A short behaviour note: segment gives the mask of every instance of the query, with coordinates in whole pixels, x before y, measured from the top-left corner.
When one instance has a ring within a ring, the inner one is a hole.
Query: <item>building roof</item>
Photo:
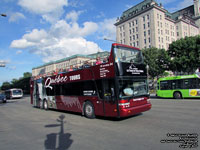
[[[188,18],[195,19],[194,9],[194,5],[192,5],[188,7],[184,8],[173,13],[168,12],[168,11],[163,8],[162,4],[158,5],[159,4],[155,1],[157,0],[145,0],[140,3],[123,12],[122,16],[119,18],[115,24],[116,26],[140,14],[153,8],[155,8],[159,9],[165,13],[166,17],[174,21],[176,21],[180,19],[179,16],[183,16]]]
[[[191,6],[184,8],[175,12],[171,14],[173,20],[176,20],[174,21],[178,20],[178,17],[183,15],[187,15],[187,16],[192,18],[192,16],[193,18],[195,14],[194,13],[194,5],[191,5]]]
[[[129,17],[127,16],[131,13],[138,13],[136,12],[140,11],[144,9],[144,6],[150,6],[151,2],[155,1],[153,0],[144,0],[144,1],[134,6],[123,12],[122,17]]]

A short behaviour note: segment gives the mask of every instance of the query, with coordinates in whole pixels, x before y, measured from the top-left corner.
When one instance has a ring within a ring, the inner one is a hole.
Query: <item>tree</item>
[[[145,64],[149,66],[149,68],[148,72],[150,76],[154,79],[156,76],[157,78],[161,75],[168,69],[169,61],[170,60],[168,54],[167,56],[167,52],[163,49],[158,49],[153,47],[153,48],[144,49],[142,50],[143,52]]]
[[[11,83],[7,82],[4,82],[1,87],[1,90],[6,90],[12,88],[20,88],[25,92],[23,93],[29,94],[30,90],[30,84],[29,84],[31,76],[31,73],[27,72],[26,71],[23,75],[23,77],[21,77],[18,79],[12,79]]]
[[[11,88],[12,84],[11,84],[8,82],[3,82],[2,87],[1,85],[1,90],[6,90],[10,88]]]
[[[169,46],[168,54],[171,58],[170,64],[169,67],[173,72],[182,72],[185,74],[194,73],[195,70],[199,67],[200,67],[200,36],[197,36],[193,37],[186,37],[171,43]]]
[[[28,78],[32,76],[33,75],[29,72],[25,72],[23,75],[24,78]]]

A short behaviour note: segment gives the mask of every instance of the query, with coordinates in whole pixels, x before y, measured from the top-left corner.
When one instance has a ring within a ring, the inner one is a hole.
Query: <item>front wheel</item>
[[[94,110],[94,106],[93,105],[91,102],[87,101],[84,106],[84,113],[86,117],[91,119],[95,118]]]
[[[182,99],[182,96],[180,92],[174,92],[174,93],[173,95],[175,99]]]

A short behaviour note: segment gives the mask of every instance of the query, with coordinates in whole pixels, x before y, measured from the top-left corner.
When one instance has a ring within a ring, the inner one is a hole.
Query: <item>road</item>
[[[74,114],[51,110],[47,111],[35,108],[30,105],[30,97],[25,97],[22,99],[18,99],[4,104],[0,103],[0,150],[47,150],[51,149],[66,150],[66,149],[73,150],[134,150],[174,150],[183,149],[178,146],[182,143],[170,143],[164,142],[161,140],[179,139],[178,135],[174,134],[187,134],[200,135],[200,100],[189,100],[191,99],[184,100],[162,99],[151,99],[152,104],[152,108],[150,111],[128,118],[119,120],[115,119],[99,117],[95,119],[88,119],[78,114]],[[198,147],[193,149],[198,149]]]

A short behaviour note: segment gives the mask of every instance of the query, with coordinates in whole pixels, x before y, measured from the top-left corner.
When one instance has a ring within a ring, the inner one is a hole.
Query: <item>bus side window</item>
[[[82,95],[87,96],[96,96],[97,94],[95,85],[94,81],[86,81],[82,83],[82,90],[81,91],[83,92]]]
[[[52,90],[51,88],[46,88],[46,92],[47,96],[54,96],[54,90],[55,86],[52,86]]]
[[[98,80],[96,81],[97,87],[97,88],[99,95],[100,99],[103,99],[103,91],[102,80]]]
[[[160,84],[160,90],[170,90],[171,88],[171,84],[170,83],[172,82],[168,81],[161,81]]]
[[[188,89],[189,87],[189,81],[190,80],[186,79],[184,81],[184,86],[183,87],[184,89]]]
[[[197,89],[200,88],[200,79],[197,79]]]
[[[112,79],[108,79],[104,80],[98,80],[96,81],[98,89],[99,95],[100,98],[105,100],[109,98],[109,100],[112,100],[114,97],[114,93],[115,95],[114,90],[114,80]]]

